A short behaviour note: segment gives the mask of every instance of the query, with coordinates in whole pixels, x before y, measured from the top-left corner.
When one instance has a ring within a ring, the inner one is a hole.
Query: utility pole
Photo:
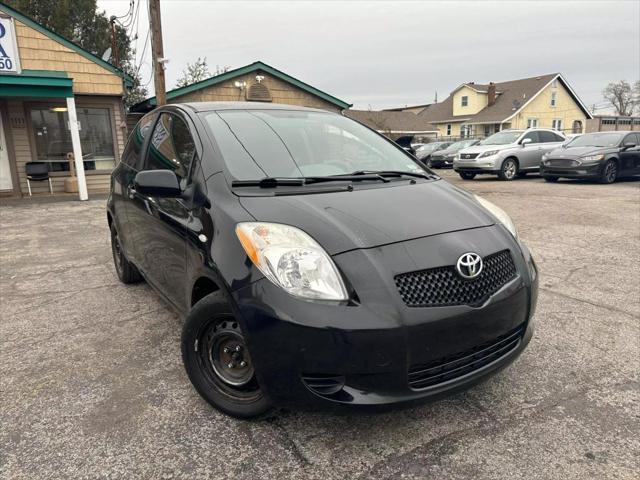
[[[119,52],[117,46],[117,40],[115,23],[116,17],[111,15],[110,19],[111,29],[111,37],[112,57],[115,63],[114,63],[117,68],[120,68],[120,61]]]
[[[151,38],[152,56],[152,63],[154,75],[154,80],[156,99],[156,105],[159,106],[166,104],[165,73],[164,68],[165,61],[163,50],[160,5],[160,0],[149,0],[149,17]]]

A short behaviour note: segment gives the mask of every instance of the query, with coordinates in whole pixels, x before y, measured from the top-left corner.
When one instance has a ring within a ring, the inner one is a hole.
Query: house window
[[[31,120],[35,141],[37,160],[49,163],[49,169],[53,172],[58,171],[62,172],[70,170],[70,162],[67,158],[67,154],[73,152],[68,114],[66,106],[56,105],[38,105],[31,108]],[[77,111],[80,141],[83,155],[85,170],[96,170],[111,171],[115,164],[113,133],[109,108],[85,108],[79,107]]]
[[[471,136],[471,132],[472,130],[471,125],[462,125],[461,128],[461,137],[463,138],[467,138]]]
[[[553,107],[555,107],[557,103],[557,92],[552,92],[551,96],[551,100],[550,105]]]
[[[461,106],[464,107],[468,106],[468,96],[462,96],[461,99]]]
[[[446,132],[446,134],[447,136],[451,136],[452,130],[452,126],[451,124],[447,124],[446,129],[447,134]]]
[[[552,122],[552,127],[553,129],[558,131],[562,131],[562,120],[560,119],[554,119]]]
[[[538,119],[536,118],[528,118],[527,121],[527,128],[537,128],[538,126]]]

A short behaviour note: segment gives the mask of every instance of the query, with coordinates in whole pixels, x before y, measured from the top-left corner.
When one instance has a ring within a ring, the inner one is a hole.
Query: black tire
[[[465,180],[472,180],[475,178],[476,174],[477,173],[460,171],[461,172],[458,172],[460,177]]]
[[[182,356],[185,368],[192,385],[207,402],[224,413],[239,418],[250,418],[262,415],[271,408],[271,404],[260,388],[239,322],[235,318],[229,305],[221,292],[213,292],[197,302],[187,317],[182,334]]]
[[[519,172],[518,169],[518,162],[513,158],[506,158],[503,162],[499,172],[498,176],[501,180],[510,181],[516,178]]]
[[[552,183],[557,183],[559,179],[559,177],[555,176],[544,176],[544,180],[547,182]]]
[[[120,281],[125,284],[130,284],[140,282],[142,277],[138,269],[130,262],[126,258],[120,244],[118,233],[113,224],[110,229],[111,231],[111,243],[113,260],[117,276]]]
[[[603,168],[602,173],[599,179],[599,183],[606,184],[610,184],[615,182],[617,178],[618,174],[618,167],[616,161],[610,158],[605,164]]]

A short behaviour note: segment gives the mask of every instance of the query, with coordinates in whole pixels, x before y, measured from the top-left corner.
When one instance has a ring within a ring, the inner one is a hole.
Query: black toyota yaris
[[[430,399],[468,387],[512,362],[530,341],[537,294],[536,266],[527,248],[520,242],[512,221],[501,209],[440,179],[391,141],[349,118],[325,111],[281,105],[236,102],[180,104],[162,107],[143,117],[132,134],[112,178],[107,213],[117,276],[126,284],[145,278],[186,320],[182,337],[182,354],[188,376],[199,393],[211,404],[230,415],[251,418],[273,406],[386,405]]]

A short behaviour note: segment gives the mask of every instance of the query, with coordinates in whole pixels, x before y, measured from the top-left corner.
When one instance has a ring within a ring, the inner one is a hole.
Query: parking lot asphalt
[[[0,209],[0,478],[227,478],[250,479],[293,478],[335,479],[422,478],[451,479],[592,479],[637,478],[640,464],[640,181],[630,181],[607,185],[565,181],[549,185],[537,176],[505,183],[489,177],[463,182],[452,171],[441,172],[445,178],[498,204],[512,216],[524,241],[532,248],[541,273],[535,335],[528,349],[511,367],[469,391],[435,403],[381,413],[337,414],[325,412],[275,411],[265,419],[250,422],[231,419],[208,406],[191,387],[182,366],[179,342],[182,322],[145,283],[125,287],[116,279],[110,252],[104,200],[11,204]],[[439,215],[424,204],[424,217]]]

